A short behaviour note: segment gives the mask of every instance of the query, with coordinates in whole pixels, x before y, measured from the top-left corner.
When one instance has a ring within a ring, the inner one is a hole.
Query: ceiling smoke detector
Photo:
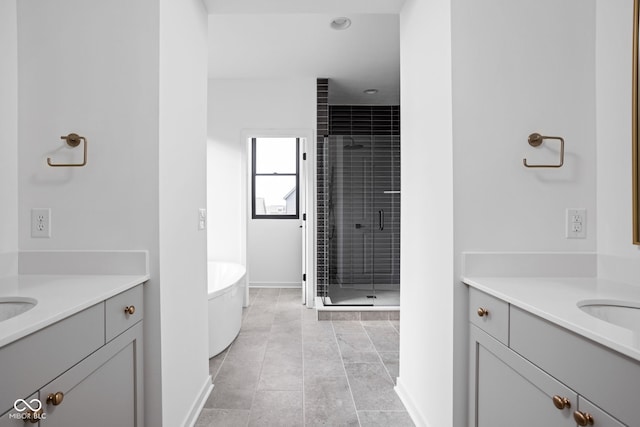
[[[373,89],[367,89],[362,92],[369,95],[373,95],[378,93],[378,91],[379,90],[371,88]]]
[[[333,19],[330,25],[332,29],[339,30],[344,30],[350,27],[351,23],[350,19],[346,17],[338,17],[334,19]]]

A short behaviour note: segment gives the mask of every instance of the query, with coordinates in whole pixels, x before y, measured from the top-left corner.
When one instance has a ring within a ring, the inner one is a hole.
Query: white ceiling
[[[330,104],[399,104],[399,24],[398,13],[405,0],[204,0],[209,10],[209,77],[223,79],[260,79],[326,77],[330,79]],[[351,28],[341,31],[330,29],[332,18],[346,16],[352,20]],[[377,95],[366,95],[362,91],[373,87],[380,91]]]

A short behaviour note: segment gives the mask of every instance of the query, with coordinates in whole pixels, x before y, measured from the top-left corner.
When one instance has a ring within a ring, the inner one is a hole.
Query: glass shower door
[[[347,136],[330,136],[327,141],[325,176],[328,210],[328,287],[329,298],[332,304],[357,305],[399,305],[399,233],[400,229],[399,180],[399,137]]]
[[[372,256],[373,274],[373,284],[376,294],[375,305],[399,305],[400,273],[400,162],[399,137],[391,136],[373,136],[372,158],[373,170],[372,179],[373,209],[377,217],[377,222],[373,236],[373,252]]]
[[[364,304],[372,304],[371,300],[374,294],[373,280],[373,238],[374,216],[372,210],[372,202],[373,198],[371,182],[372,170],[370,142],[349,136],[331,136],[329,140],[329,162],[330,166],[329,187],[329,261],[330,268],[329,281],[329,293],[332,303],[353,305]]]

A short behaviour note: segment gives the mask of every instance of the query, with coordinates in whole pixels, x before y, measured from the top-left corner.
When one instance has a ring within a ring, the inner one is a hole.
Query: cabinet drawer
[[[105,314],[106,330],[105,337],[107,343],[121,333],[143,319],[143,289],[142,285],[138,285],[105,301]],[[132,307],[135,309],[132,315],[125,310]]]
[[[21,416],[25,415],[29,412],[25,405],[22,402],[18,403],[18,408],[25,409],[22,413],[13,408],[6,413],[0,416],[0,427],[19,427],[34,426],[38,423],[30,423],[22,419]],[[38,399],[38,393],[36,393],[24,399],[32,407],[37,410],[38,402],[33,401],[33,399]]]
[[[560,381],[569,385],[587,399],[598,403],[599,407],[628,425],[638,425],[637,410],[640,393],[640,363],[625,356],[516,307],[511,306],[510,323],[510,343],[512,349]]]
[[[622,424],[583,397],[579,395],[579,401],[578,410],[584,414],[590,414],[593,419],[593,427],[626,427]]]
[[[38,388],[54,378],[97,349],[104,344],[104,308],[102,302],[10,344],[0,349],[0,367],[9,367],[0,369],[0,413],[11,409],[16,399],[31,394]]]
[[[509,332],[509,304],[474,288],[469,288],[469,318],[470,322],[486,332],[504,344],[508,346]]]

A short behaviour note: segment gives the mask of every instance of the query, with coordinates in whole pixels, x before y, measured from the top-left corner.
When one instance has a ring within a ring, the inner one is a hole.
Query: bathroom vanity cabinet
[[[39,399],[42,404],[42,416],[32,424],[43,427],[72,426],[89,425],[93,427],[130,426],[143,426],[143,380],[142,357],[143,317],[143,290],[141,284],[5,346],[0,349],[0,412],[6,412],[0,418],[0,427],[32,425],[15,417],[16,411],[13,406],[16,399],[21,398],[29,402],[33,399]]]
[[[640,362],[592,341],[504,301],[473,288],[469,288],[470,362],[469,427],[551,426],[555,427],[583,425],[600,427],[640,426],[638,411],[640,403]]]

